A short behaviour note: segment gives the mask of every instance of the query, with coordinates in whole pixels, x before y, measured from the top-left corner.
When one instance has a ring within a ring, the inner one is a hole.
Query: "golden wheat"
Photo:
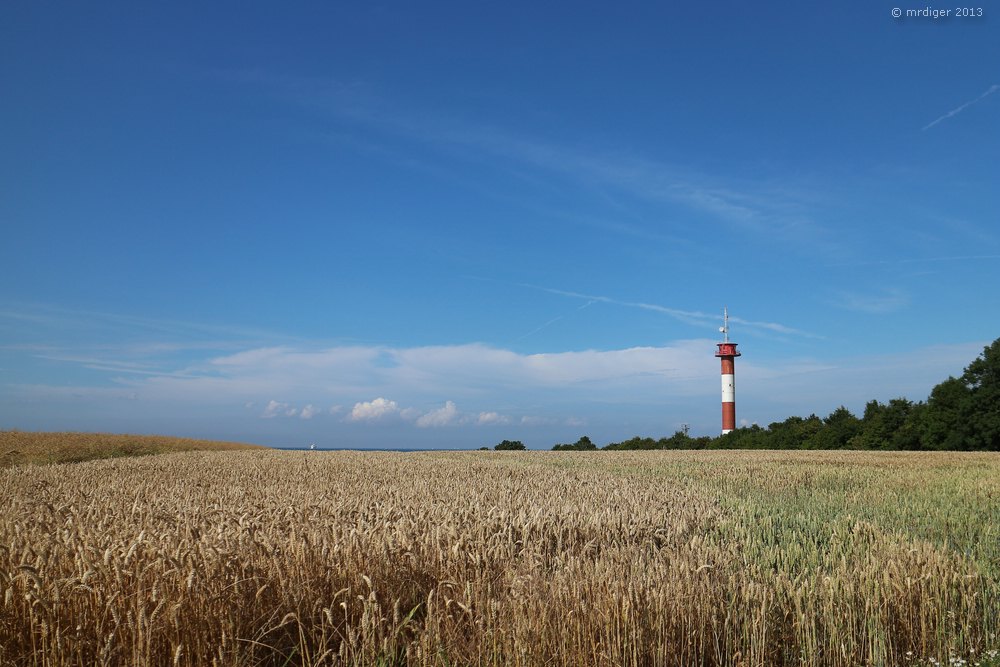
[[[13,430],[0,430],[0,468],[14,465],[31,463],[38,464],[80,462],[94,459],[156,454],[179,451],[261,449],[256,445],[161,436],[68,432],[36,432]]]
[[[0,663],[14,665],[542,665],[897,665],[916,657],[971,659],[997,647],[1000,625],[1000,457],[984,454],[704,452],[486,453],[251,452],[191,453],[0,470]]]

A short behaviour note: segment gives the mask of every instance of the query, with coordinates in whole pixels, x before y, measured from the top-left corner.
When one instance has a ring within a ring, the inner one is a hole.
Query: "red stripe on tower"
[[[724,335],[724,342],[717,344],[717,351],[715,356],[721,358],[722,412],[722,435],[728,433],[736,428],[735,407],[735,358],[742,355],[737,349],[737,344],[729,341],[728,314],[727,308],[724,308],[724,326],[719,329]]]

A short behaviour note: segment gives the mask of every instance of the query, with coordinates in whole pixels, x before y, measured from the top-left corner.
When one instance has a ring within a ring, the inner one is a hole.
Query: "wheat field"
[[[19,464],[76,463],[93,459],[151,455],[179,451],[264,449],[256,445],[163,436],[72,432],[39,432],[12,430],[0,430],[0,468]]]
[[[830,665],[997,665],[1000,626],[1000,457],[988,454],[749,452],[457,452],[391,453],[246,451],[173,453],[150,457],[0,468],[0,665]]]

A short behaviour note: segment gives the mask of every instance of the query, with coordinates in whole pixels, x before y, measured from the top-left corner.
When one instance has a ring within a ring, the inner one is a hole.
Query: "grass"
[[[28,432],[16,430],[1,430],[0,435],[0,468],[16,465],[31,464],[74,463],[97,459],[147,455],[171,452],[202,450],[239,450],[257,448],[258,446],[245,444],[160,436],[65,432]]]
[[[196,452],[0,470],[0,495],[7,504],[0,518],[0,665],[178,665],[695,665],[710,666],[997,665],[1000,627],[1000,457],[994,454],[822,452],[424,452]]]

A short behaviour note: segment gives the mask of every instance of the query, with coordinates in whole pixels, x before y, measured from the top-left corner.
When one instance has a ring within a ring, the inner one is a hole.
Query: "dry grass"
[[[897,665],[951,659],[976,664],[1000,642],[1000,457],[984,454],[702,452],[540,453],[257,452],[199,452],[0,470],[0,656],[3,665],[544,665]]]
[[[3,429],[0,433],[0,468],[20,464],[74,463],[95,459],[156,454],[171,452],[201,450],[225,450],[258,449],[256,445],[159,436],[66,432],[29,432]]]

